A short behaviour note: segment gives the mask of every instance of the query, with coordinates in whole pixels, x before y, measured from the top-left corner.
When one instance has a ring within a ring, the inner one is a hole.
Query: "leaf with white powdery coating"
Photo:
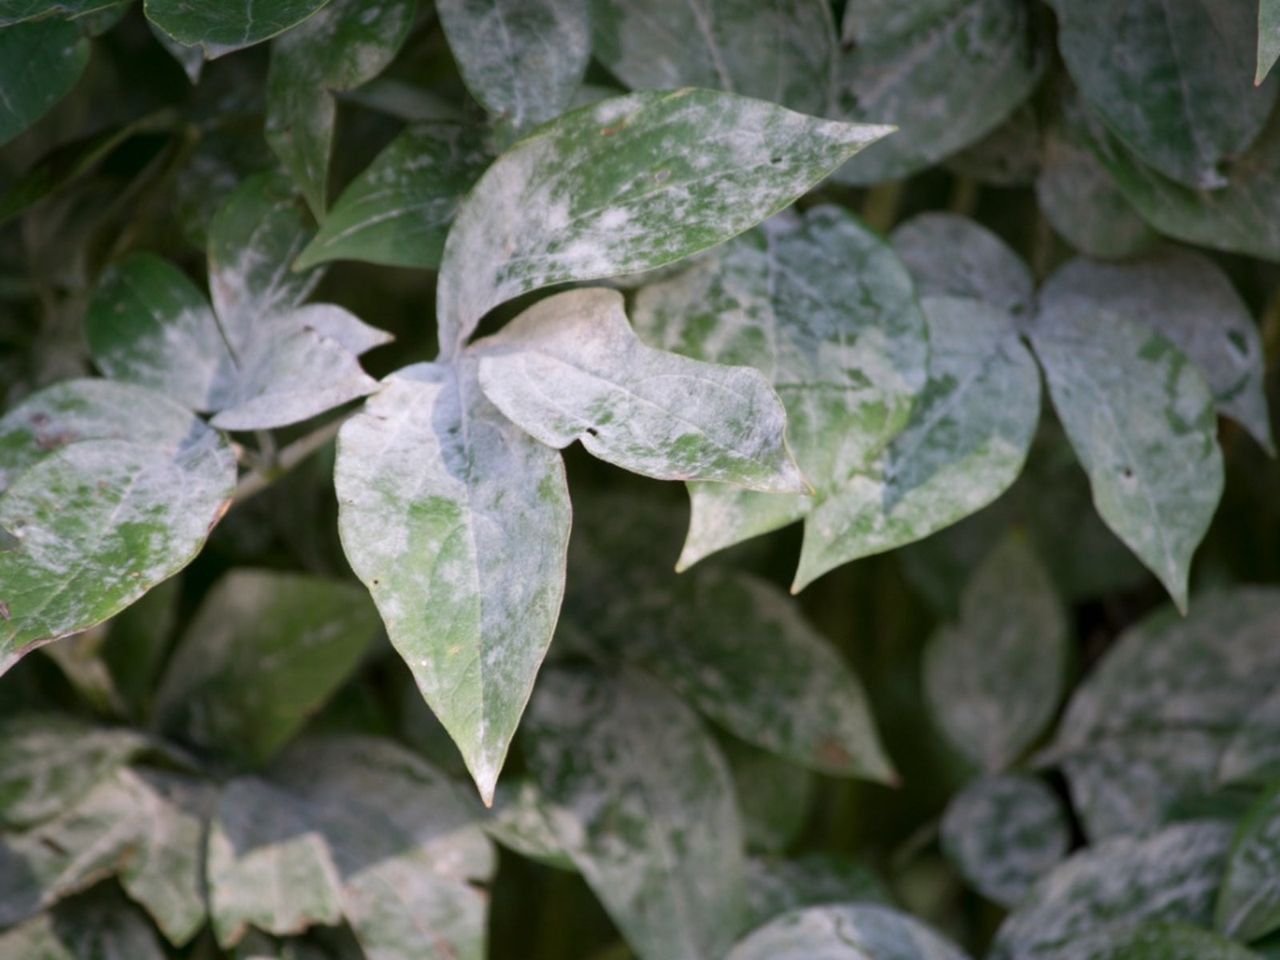
[[[752,933],[733,948],[725,960],[902,960],[968,960],[967,955],[956,946],[910,915],[890,907],[872,904],[816,906],[787,913]]]
[[[744,862],[741,831],[730,772],[696,717],[683,703],[650,679],[630,673],[619,676],[556,670],[541,678],[521,736],[547,801],[551,827],[636,954],[644,960],[697,960],[725,953],[744,910]]]
[[[1214,514],[1223,488],[1223,462],[1217,443],[1213,393],[1193,364],[1170,340],[1124,315],[1110,313],[1103,304],[1078,294],[1070,265],[1054,274],[1041,290],[1039,314],[1031,328],[1031,342],[1044,369],[1054,406],[1091,483],[1095,505],[1106,523],[1162,582],[1180,609],[1186,610],[1190,561]]]
[[[512,424],[481,394],[472,360],[464,358],[452,365],[418,364],[397,372],[340,431],[335,473],[343,547],[356,573],[371,591],[393,643],[410,668],[426,700],[457,743],[486,803],[491,801],[496,779],[553,631],[562,597],[571,510],[561,456]]]
[[[765,102],[707,90],[683,90],[670,93],[648,92],[605,100],[562,116],[515,145],[489,168],[462,206],[447,240],[437,288],[441,359],[453,358],[488,310],[523,293],[566,280],[584,281],[651,269],[714,246],[788,205],[859,149],[890,132],[889,127],[838,123],[805,116]]]
[[[479,382],[487,398],[512,421],[541,442],[560,450],[577,440],[596,457],[642,475],[659,479],[717,481],[778,493],[803,493],[808,489],[784,442],[786,415],[781,402],[763,375],[753,368],[705,363],[645,346],[634,333],[624,311],[622,294],[608,288],[585,288],[550,296],[521,313],[497,334],[474,344],[469,352],[478,359]]]
[[[997,773],[1015,761],[1053,718],[1063,692],[1069,648],[1069,633],[1065,610],[1043,565],[1023,533],[1012,533],[985,558],[964,591],[959,622],[943,627],[927,645],[923,660],[924,687],[929,708],[947,739],[973,763],[988,773]]]
[[[1217,902],[1216,926],[1227,935],[1245,942],[1258,940],[1280,928],[1280,871],[1276,868],[1280,855],[1280,784],[1276,784],[1259,799],[1239,825]]]
[[[1280,54],[1280,3],[1275,0],[1259,0],[1257,61],[1254,85],[1259,85],[1264,81]]]
[[[178,42],[190,46],[198,45],[204,49],[206,58],[211,59],[265,41],[303,22],[327,4],[330,0],[259,0],[246,4],[212,3],[192,3],[185,0],[145,0],[146,17],[156,26]]]

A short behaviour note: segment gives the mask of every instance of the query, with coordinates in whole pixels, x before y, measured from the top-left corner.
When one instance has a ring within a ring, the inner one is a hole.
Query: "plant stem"
[[[279,450],[271,464],[257,467],[241,478],[235,490],[232,501],[234,506],[256,495],[290,472],[306,459],[335,438],[348,417],[342,416],[330,421]]]
[[[895,225],[899,210],[903,187],[902,180],[894,180],[877,185],[869,190],[862,205],[861,216],[868,226],[880,233],[886,233]]]

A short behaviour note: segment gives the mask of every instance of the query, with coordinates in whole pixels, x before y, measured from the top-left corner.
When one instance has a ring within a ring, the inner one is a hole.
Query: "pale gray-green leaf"
[[[0,89],[5,93],[0,99],[0,146],[10,141],[51,109],[74,86],[86,67],[89,57],[89,41],[73,23],[51,18],[0,28]]]
[[[783,914],[798,908],[828,904],[871,903],[892,906],[890,894],[881,881],[864,865],[832,855],[811,853],[792,860],[779,860],[755,857],[749,860],[747,870],[747,917],[741,929],[750,931]]]
[[[557,868],[572,871],[576,868],[553,831],[545,798],[532,779],[524,779],[509,787],[505,784],[499,785],[490,817],[484,823],[485,831],[501,845],[523,856]]]
[[[984,896],[1010,909],[1023,899],[1032,885],[1065,857],[1071,843],[1071,829],[1062,803],[1054,792],[1041,781],[1025,775],[1005,774],[974,781],[949,802],[941,824],[941,843],[943,851],[967,881]]]
[[[793,201],[851,155],[890,131],[887,127],[822,121],[758,100],[706,90],[683,90],[670,93],[648,92],[601,101],[565,115],[515,145],[488,169],[461,207],[446,244],[437,289],[437,309],[442,357],[453,357],[490,309],[523,293],[563,281],[583,281],[651,269],[711,247],[739,233]]]
[[[307,575],[252,569],[235,569],[211,586],[173,653],[156,694],[154,713],[158,727],[181,739],[253,764],[262,763],[283,746],[351,673],[377,630],[377,614],[360,585]]]
[[[462,198],[491,161],[481,130],[456,123],[435,122],[412,125],[398,136],[346,188],[322,220],[318,232],[294,262],[300,270],[331,260],[348,259],[394,266],[433,269],[439,267],[447,232]]]
[[[781,402],[765,377],[754,368],[706,363],[645,346],[635,335],[624,312],[622,294],[607,288],[583,288],[548,297],[521,313],[498,333],[475,344],[480,384],[487,398],[506,416],[540,442],[559,449],[577,440],[593,455],[631,471],[657,479],[718,481],[776,493],[803,493],[808,489],[785,444],[786,414]]]
[[[752,933],[734,947],[725,960],[968,960],[965,953],[914,917],[890,907],[872,904],[850,905],[812,906],[785,914]]]
[[[1280,870],[1277,865],[1280,854],[1280,785],[1271,787],[1256,803],[1237,828],[1216,908],[1216,927],[1230,937],[1246,942],[1258,940],[1280,928]]]
[[[721,756],[690,710],[654,682],[638,675],[608,676],[556,670],[541,679],[522,732],[527,753],[548,802],[549,817],[555,834],[641,960],[700,960],[723,955],[738,928],[744,907],[744,864],[741,829],[733,797],[733,782]]]
[[[469,91],[497,123],[515,133],[522,133],[561,114],[570,104],[591,57],[591,29],[588,0],[438,0],[436,10],[463,79]]]
[[[1255,78],[1255,85],[1259,85],[1264,81],[1280,54],[1280,5],[1274,0],[1259,0],[1259,9],[1257,25],[1258,33],[1257,58]]]
[[[595,56],[631,89],[666,89],[689,86],[719,89],[768,100],[808,114],[824,115],[830,112],[837,48],[836,30],[829,5],[823,0],[785,0],[764,5],[747,0],[594,0],[591,13]]]
[[[992,132],[1029,96],[1039,76],[1043,58],[1032,43],[1028,9],[1016,0],[941,0],[892,16],[883,14],[881,0],[850,0],[845,9],[842,34],[845,49],[837,69],[837,106],[842,116],[855,120],[897,124],[897,134],[847,164],[836,175],[840,181],[862,185],[909,175],[932,165]]]
[[[1108,931],[1103,937],[1091,939],[1087,955],[1082,956],[1082,960],[1262,960],[1261,956],[1233,941],[1211,931],[1181,923],[1149,923],[1132,929]]]
[[[570,510],[563,465],[558,453],[530,438],[485,400],[475,379],[474,361],[464,358],[453,365],[418,364],[397,372],[340,433],[335,478],[339,503],[339,523],[344,549],[357,575],[371,591],[393,643],[410,668],[429,705],[458,744],[485,800],[491,800],[497,776],[553,631],[563,593]]]
[[[773,754],[728,737],[720,738],[721,750],[727,761],[733,778],[746,846],[752,853],[779,854],[794,842],[808,819],[814,794],[815,778],[812,773]]]
[[[951,744],[986,773],[996,773],[1011,765],[1039,735],[1055,714],[1065,686],[1069,635],[1066,613],[1044,566],[1026,536],[1015,531],[989,553],[974,573],[962,598],[959,620],[942,628],[930,641],[923,658],[924,689],[931,713]]]
[[[1245,715],[1238,729],[1223,751],[1218,767],[1218,781],[1224,784],[1244,782],[1260,786],[1280,778],[1280,688],[1273,693],[1262,699]]]
[[[415,13],[415,0],[332,0],[323,9],[273,42],[266,88],[265,137],[319,219],[326,209],[330,157],[336,117],[335,94],[353,89],[374,78],[391,62],[407,35]]]
[[[1080,92],[1111,129],[1151,167],[1189,187],[1210,190],[1226,184],[1222,167],[1251,145],[1270,113],[1278,88],[1274,82],[1256,90],[1252,84],[1255,22],[1251,3],[1222,3],[1215,0],[1192,0],[1171,4],[1161,0],[1133,0],[1119,5],[1108,0],[1071,0],[1057,3],[1059,49]]]
[[[1194,822],[1173,826],[1146,839],[1118,838],[1075,854],[1042,879],[1027,898],[1002,924],[989,960],[1080,960],[1120,932],[1148,921],[1174,921],[1207,926],[1232,835],[1230,827],[1216,822]]]
[[[12,960],[163,960],[166,955],[153,929],[143,916],[116,893],[95,891],[57,907],[22,924],[0,933],[0,955]]]
[[[146,15],[150,21],[174,39],[185,45],[199,45],[204,49],[206,58],[214,58],[269,39],[301,23],[326,5],[330,0],[258,0],[246,4],[218,3],[192,3],[185,0],[145,0]]]
[[[1035,108],[1031,102],[1024,102],[1001,125],[978,141],[947,159],[947,168],[963,177],[968,177],[982,184],[1000,187],[1019,187],[1033,184],[1040,169],[1042,132]]]

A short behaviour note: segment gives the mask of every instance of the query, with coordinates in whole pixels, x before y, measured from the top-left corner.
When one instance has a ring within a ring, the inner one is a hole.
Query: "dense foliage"
[[[1268,405],[1280,352],[1279,0],[426,0],[0,0],[0,772],[0,956],[7,960],[957,960],[1257,960],[1280,955],[1280,483]]]

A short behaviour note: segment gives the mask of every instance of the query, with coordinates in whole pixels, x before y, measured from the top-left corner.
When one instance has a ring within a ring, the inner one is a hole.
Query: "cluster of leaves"
[[[0,956],[19,958],[537,958],[957,960],[986,949],[994,960],[1243,960],[1280,955],[1280,590],[1252,584],[1280,579],[1267,373],[1280,336],[1280,79],[1280,4],[1269,0],[844,0],[698,0],[261,0],[245,5],[154,0],[0,0],[0,673]]]

